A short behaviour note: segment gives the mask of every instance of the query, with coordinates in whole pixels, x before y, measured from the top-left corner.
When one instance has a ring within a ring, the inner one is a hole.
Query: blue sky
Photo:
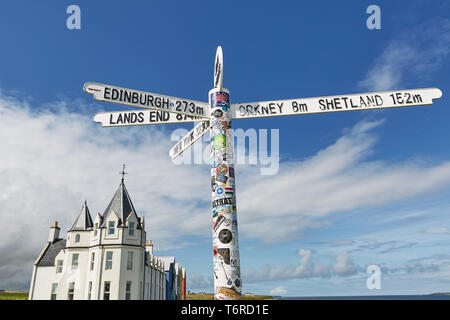
[[[446,1],[378,1],[297,1],[276,3],[269,1],[197,1],[193,2],[157,1],[75,1],[4,1],[0,3],[0,142],[0,173],[2,177],[0,215],[11,227],[0,235],[0,288],[27,289],[33,262],[47,238],[47,229],[56,218],[68,230],[86,196],[91,212],[103,211],[118,185],[122,162],[128,164],[126,183],[137,210],[146,217],[147,230],[158,255],[174,255],[188,270],[188,290],[212,292],[212,267],[208,165],[174,165],[167,156],[172,131],[178,128],[190,129],[193,124],[124,128],[101,128],[91,119],[96,112],[126,110],[124,106],[96,102],[82,91],[83,82],[91,81],[205,101],[213,83],[213,64],[216,47],[222,45],[224,56],[224,86],[230,90],[232,102],[260,101],[410,88],[440,87],[444,96],[431,106],[377,111],[364,111],[233,121],[235,129],[280,129],[280,170],[276,176],[260,176],[257,166],[236,166],[243,292],[270,293],[292,296],[397,294],[418,294],[450,290],[450,256],[446,249],[450,239],[450,161],[449,134],[450,6]],[[381,290],[366,289],[366,265],[375,263],[382,268]],[[81,30],[66,29],[66,7],[76,3],[81,9]],[[366,8],[373,3],[381,7],[381,30],[368,30]]]

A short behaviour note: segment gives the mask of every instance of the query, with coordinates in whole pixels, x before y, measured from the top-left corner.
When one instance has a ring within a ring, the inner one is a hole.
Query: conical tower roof
[[[92,228],[93,228],[93,223],[87,204],[86,200],[79,214],[73,225],[69,231],[81,231],[88,230]]]
[[[135,210],[130,197],[124,183],[123,178],[112,199],[106,209],[103,215],[103,220],[102,227],[106,225],[106,220],[110,214],[114,214],[118,217],[119,221],[118,226],[122,225],[127,218],[128,218],[130,214],[134,214],[138,221],[138,229],[142,228],[141,227],[138,217]]]

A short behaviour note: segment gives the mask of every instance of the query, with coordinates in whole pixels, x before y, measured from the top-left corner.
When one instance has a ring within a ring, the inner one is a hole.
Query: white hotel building
[[[103,215],[97,214],[93,222],[86,202],[82,207],[81,211],[67,234],[67,240],[59,238],[60,228],[57,223],[50,227],[50,232],[48,241],[34,264],[29,296],[29,300],[47,300],[51,299],[68,300],[145,300],[166,299],[166,273],[163,260],[153,255],[153,247],[150,241],[146,241],[146,235],[144,217],[138,217],[132,203],[122,178],[121,183]]]

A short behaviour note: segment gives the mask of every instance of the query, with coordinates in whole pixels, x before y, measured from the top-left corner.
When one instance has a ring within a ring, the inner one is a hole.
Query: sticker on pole
[[[83,90],[88,94],[92,94],[95,100],[132,106],[136,107],[156,110],[176,113],[179,114],[204,118],[209,118],[208,113],[209,107],[208,103],[198,101],[179,98],[158,94],[131,89],[124,88],[92,82],[88,82],[84,84]]]
[[[322,97],[281,100],[247,103],[231,104],[232,119],[252,118],[278,116],[304,114],[335,112],[358,110],[368,110],[373,109],[402,107],[431,105],[434,99],[439,99],[442,95],[441,89],[436,88],[426,88],[422,89],[415,89],[357,94],[330,96]]]
[[[175,145],[169,152],[170,159],[174,159],[201,137],[210,129],[210,122],[208,119],[207,121],[203,121],[195,126],[191,131],[179,140]]]

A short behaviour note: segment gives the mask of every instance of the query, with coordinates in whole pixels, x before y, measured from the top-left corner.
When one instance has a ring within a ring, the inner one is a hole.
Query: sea
[[[331,296],[309,297],[283,297],[277,296],[273,298],[280,300],[450,300],[450,295],[446,294],[429,294],[427,295],[383,295],[361,296]]]

